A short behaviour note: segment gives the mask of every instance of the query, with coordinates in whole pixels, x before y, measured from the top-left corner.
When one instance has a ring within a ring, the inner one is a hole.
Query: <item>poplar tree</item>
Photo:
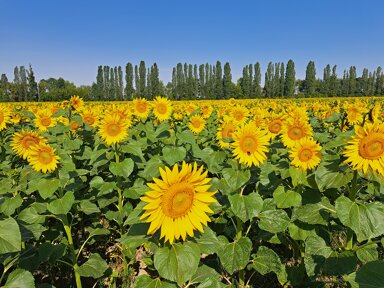
[[[331,69],[329,64],[328,63],[324,69],[323,74],[323,79],[321,93],[326,96],[329,96],[330,92],[330,85]]]
[[[348,95],[355,95],[356,93],[356,68],[355,66],[351,66],[349,70],[349,78],[348,85],[349,83],[348,91]]]
[[[216,62],[215,76],[216,80],[215,87],[215,94],[216,99],[222,99],[223,97],[223,79],[221,62],[219,61]]]
[[[285,76],[284,74],[285,70],[284,72],[285,69],[283,61],[280,65],[280,72],[279,89],[279,96],[282,97],[284,96],[284,90]]]
[[[243,75],[241,83],[241,88],[243,95],[245,98],[249,98],[250,96],[250,91],[249,89],[250,85],[250,81],[248,65],[246,65],[243,69]]]
[[[256,98],[260,98],[262,96],[261,81],[261,74],[260,65],[258,61],[254,66],[255,74],[253,83],[254,82],[253,86],[255,91],[255,96]]]
[[[144,61],[140,61],[139,70],[139,91],[141,95],[139,96],[144,96],[144,94],[146,90],[146,68],[145,63]]]
[[[223,95],[224,99],[228,99],[232,97],[233,97],[232,92],[232,78],[230,65],[227,61],[224,66],[223,83]]]
[[[128,99],[132,99],[133,97],[134,92],[133,83],[133,68],[132,63],[128,63],[126,64],[125,75],[125,79],[126,83],[125,90],[125,98]]]
[[[21,97],[22,93],[21,89],[21,83],[19,69],[17,65],[14,69],[14,83],[16,87],[15,92],[15,101],[19,101],[22,100]]]
[[[338,95],[338,86],[337,69],[337,65],[334,65],[332,69],[332,75],[330,77],[329,92],[329,96],[334,97]]]
[[[272,97],[279,97],[280,87],[280,63],[275,63],[275,66],[273,80],[273,92]]]
[[[154,99],[154,97],[160,95],[161,93],[160,89],[159,70],[157,63],[154,63],[151,68],[151,80],[152,92],[151,99]]]
[[[177,78],[176,67],[174,67],[172,71],[172,93],[173,99],[175,99],[177,94],[176,95],[177,82]]]
[[[289,97],[293,97],[295,92],[295,81],[296,83],[295,74],[295,66],[293,60],[290,59],[287,64],[285,79],[284,92],[284,96]]]
[[[7,77],[6,74],[2,74],[0,78],[0,85],[1,95],[2,100],[5,100],[9,98],[9,82]]]
[[[110,72],[109,85],[109,100],[115,99],[116,95],[115,88],[115,76],[114,69],[112,68],[110,68]]]
[[[31,65],[29,65],[28,78],[28,90],[29,100],[36,101],[38,100],[38,86],[36,82],[33,70]]]
[[[23,101],[28,100],[28,90],[27,77],[26,70],[24,66],[20,66],[19,73],[20,73],[21,87],[21,100]]]
[[[268,65],[267,70],[265,74],[265,86],[264,84],[265,97],[269,98],[273,97],[274,72],[274,66],[272,62],[269,62]]]
[[[200,94],[199,94],[201,98],[205,99],[206,98],[206,94],[205,77],[205,69],[204,64],[201,64],[199,67],[199,88]]]
[[[104,81],[104,99],[110,99],[110,68],[109,66],[105,66],[103,67]]]
[[[96,100],[100,100],[103,98],[104,90],[104,82],[103,71],[103,67],[100,65],[99,64],[96,80],[96,86],[94,98],[98,99]]]
[[[316,89],[316,72],[315,65],[314,61],[309,61],[309,62],[306,69],[306,74],[304,88],[305,89],[304,92],[306,97],[313,97],[315,93]]]
[[[122,67],[120,66],[118,66],[118,98],[119,100],[123,100],[124,98],[124,89],[123,76]]]
[[[249,93],[248,97],[250,98],[254,98],[253,76],[253,66],[254,65],[250,64],[246,66],[248,66],[248,78],[249,76],[248,83],[249,87],[248,88]]]
[[[137,65],[135,65],[135,83],[136,93],[135,93],[137,97],[141,97],[142,95],[141,96],[142,91],[140,89],[140,80],[139,73],[138,69],[139,70]]]
[[[376,71],[376,80],[375,95],[383,95],[384,89],[384,81],[383,74],[381,66],[379,66]]]
[[[361,93],[361,95],[366,96],[368,95],[369,89],[369,85],[368,81],[369,73],[367,68],[364,68],[362,73],[360,89]]]
[[[197,98],[199,94],[199,90],[198,75],[198,69],[197,64],[194,64],[193,72],[193,76],[194,92],[194,99],[198,99]]]

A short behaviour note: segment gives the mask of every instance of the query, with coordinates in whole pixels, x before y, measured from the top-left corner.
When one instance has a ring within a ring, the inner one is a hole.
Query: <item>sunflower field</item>
[[[139,288],[204,287],[384,287],[384,109],[381,98],[279,99],[173,101],[159,96],[152,101],[138,98],[128,102],[86,102],[74,95],[69,101],[50,103],[0,103],[0,231],[1,287],[135,287]]]

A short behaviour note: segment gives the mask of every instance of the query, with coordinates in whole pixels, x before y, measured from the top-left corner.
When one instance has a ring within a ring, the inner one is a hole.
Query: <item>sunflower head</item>
[[[218,129],[217,130],[216,139],[218,140],[219,146],[223,149],[228,148],[230,147],[230,143],[226,141],[225,140],[225,139],[230,140],[232,140],[232,135],[234,131],[235,133],[236,127],[236,125],[229,119],[231,118],[226,117],[219,125]]]
[[[377,174],[384,176],[384,124],[376,122],[377,123],[366,123],[363,127],[359,126],[355,126],[355,136],[348,142],[343,155],[348,158],[344,161],[350,164],[354,170],[362,170],[365,174],[369,172],[379,173]]]
[[[173,166],[172,170],[167,167],[164,169],[160,168],[161,179],[153,178],[154,183],[148,183],[147,185],[151,190],[147,192],[140,199],[147,204],[143,208],[144,212],[140,219],[151,224],[147,234],[154,234],[157,230],[161,229],[160,237],[172,243],[176,240],[181,238],[185,240],[187,236],[194,237],[194,230],[204,231],[202,226],[207,224],[211,219],[205,214],[214,212],[208,207],[212,203],[217,202],[213,196],[216,192],[209,192],[211,185],[208,184],[211,179],[207,177],[208,170],[203,171],[203,166],[198,168],[197,163],[191,164],[187,164],[183,162],[180,171],[177,163]]]
[[[317,166],[318,166],[321,160],[321,146],[312,139],[308,137],[306,137],[299,140],[296,144],[290,151],[290,158],[292,159],[291,164],[294,166],[303,170],[308,170],[312,169]]]
[[[282,136],[281,136],[283,144],[288,147],[294,147],[299,140],[306,137],[311,137],[312,135],[312,130],[311,126],[307,123],[305,119],[301,118],[298,118],[294,120],[291,119],[285,122],[283,126],[282,132]]]
[[[58,161],[61,160],[59,156],[55,155],[55,150],[49,145],[45,143],[39,143],[39,144],[31,146],[31,148],[29,154],[28,161],[34,170],[44,172],[42,173],[53,172],[57,167]]]
[[[198,134],[204,130],[206,124],[206,120],[201,116],[199,115],[194,115],[190,117],[190,120],[188,126],[191,131],[195,134]]]
[[[171,118],[172,110],[172,105],[171,101],[166,98],[159,96],[157,96],[153,102],[153,112],[157,120],[160,122],[167,120]]]
[[[47,143],[45,139],[38,133],[34,131],[27,130],[23,130],[19,132],[16,132],[13,136],[10,144],[12,149],[16,154],[24,159],[26,159],[29,157],[32,147],[41,143]]]
[[[84,103],[83,99],[82,99],[78,96],[75,95],[70,98],[69,103],[72,108],[76,110],[80,110],[84,105]]]
[[[107,114],[100,122],[98,131],[100,136],[104,140],[107,145],[111,145],[113,144],[122,142],[128,135],[128,129],[131,123],[127,119],[123,119],[117,114]]]
[[[239,160],[239,162],[244,164],[249,167],[253,166],[258,166],[267,158],[266,153],[268,151],[268,146],[269,138],[266,132],[256,127],[254,123],[251,122],[242,126],[232,134],[234,142],[232,144],[234,157]]]
[[[149,102],[145,99],[141,98],[135,98],[133,101],[134,108],[134,112],[133,112],[135,116],[141,119],[147,119],[150,111],[150,106]]]

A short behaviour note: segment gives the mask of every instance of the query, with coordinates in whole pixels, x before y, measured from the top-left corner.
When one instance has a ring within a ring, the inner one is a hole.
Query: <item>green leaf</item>
[[[325,191],[326,189],[333,188],[337,189],[346,185],[351,181],[353,177],[353,173],[343,173],[340,169],[340,160],[336,159],[336,161],[330,162],[322,162],[317,168],[315,172],[315,180],[318,187],[321,192]]]
[[[284,265],[282,265],[281,261],[277,253],[273,251],[273,250],[269,248],[264,246],[260,246],[256,254],[252,260],[252,263],[247,267],[250,267],[254,269],[262,275],[266,275],[268,273],[273,272],[278,275],[281,273],[285,273],[285,270]]]
[[[359,288],[381,288],[383,287],[384,279],[384,261],[374,261],[366,264],[362,266],[360,270],[356,272],[356,274],[355,281],[359,284]]]
[[[280,186],[273,192],[273,197],[278,208],[284,208],[297,207],[301,205],[302,199],[301,195],[298,193],[294,191],[290,191],[285,192],[284,186]]]
[[[292,215],[292,220],[299,220],[304,223],[313,224],[328,225],[329,213],[334,211],[335,208],[331,205],[328,198],[323,197],[320,202],[312,204],[308,204],[295,208]]]
[[[21,250],[21,235],[18,223],[12,218],[6,218],[8,219],[0,220],[0,254],[10,253],[13,252],[17,252]]]
[[[205,280],[207,280],[207,278],[216,280],[220,279],[221,275],[214,269],[206,265],[202,265],[200,266],[199,266],[195,274],[192,278],[190,282],[193,283],[204,283]],[[208,286],[202,286],[205,287],[210,287]]]
[[[263,207],[263,201],[260,195],[254,192],[253,192],[248,195],[233,194],[228,196],[231,205],[231,209],[235,215],[241,219],[244,222],[253,218],[256,217]]]
[[[60,244],[54,245],[48,242],[46,242],[39,245],[38,248],[39,259],[40,263],[48,262],[53,263],[58,259],[65,255],[66,247],[64,244]]]
[[[154,265],[160,276],[168,280],[177,282],[180,286],[187,281],[190,280],[197,270],[200,259],[200,251],[199,247],[196,243],[188,242],[182,243],[175,243],[169,247],[165,247],[157,249],[154,256]]]
[[[23,269],[16,269],[10,273],[5,284],[2,288],[26,288],[35,287],[35,283],[33,275],[30,272]]]
[[[157,155],[152,157],[151,157],[149,161],[145,163],[144,168],[145,166],[144,170],[139,173],[140,176],[149,181],[151,181],[153,177],[157,177],[160,175],[159,168],[159,167],[163,166],[163,163],[161,159]]]
[[[366,204],[360,204],[352,201],[348,198],[344,196],[340,196],[335,203],[337,214],[342,224],[352,229],[356,234],[359,242],[373,238],[377,237],[384,234],[384,222],[381,220],[384,219],[384,205],[378,202],[374,202]]]
[[[217,253],[220,246],[220,244],[215,232],[211,230],[208,226],[204,228],[204,231],[199,238],[196,238],[196,241],[198,244],[202,253],[209,254]]]
[[[182,162],[180,161],[185,160],[186,155],[186,151],[184,147],[175,147],[165,146],[162,151],[163,157],[166,163],[172,166],[173,165],[177,162]]]
[[[292,223],[288,226],[289,234],[293,240],[300,240],[305,241],[308,236],[312,235],[316,235],[315,228],[314,226],[304,223]]]
[[[140,218],[140,214],[141,214],[143,210],[141,209],[147,204],[143,202],[140,202],[133,210],[128,216],[124,223],[125,226],[128,225],[136,224],[141,223]]]
[[[22,205],[23,201],[20,195],[16,195],[16,196],[9,198],[5,198],[4,202],[0,205],[0,213],[2,213],[7,216],[11,216],[15,211],[18,208]]]
[[[134,163],[132,159],[128,158],[118,163],[114,162],[111,162],[109,166],[109,170],[116,176],[120,176],[123,177],[128,178],[133,171],[134,167]]]
[[[261,212],[258,216],[260,220],[258,224],[260,229],[262,229],[271,233],[274,233],[283,232],[287,229],[289,224],[290,224],[290,220],[287,214],[284,210],[269,210]]]
[[[300,184],[306,185],[307,186],[309,185],[307,179],[307,171],[296,168],[292,166],[289,167],[289,172],[291,177],[293,186],[295,187]]]
[[[66,192],[66,193],[62,198],[54,200],[47,205],[47,207],[48,211],[55,215],[64,215],[68,213],[71,209],[73,204],[74,204],[75,198],[74,193],[70,191],[71,192]]]
[[[84,264],[77,268],[77,271],[81,276],[86,277],[91,277],[96,279],[102,277],[104,273],[107,269],[108,265],[105,261],[99,254],[95,253],[96,254],[92,254]]]
[[[141,276],[137,277],[134,283],[134,288],[175,288],[177,287],[175,284],[167,282],[163,282],[160,278],[156,278],[154,279],[147,275],[139,275]]]
[[[249,261],[250,256],[252,248],[252,243],[250,239],[246,237],[242,237],[238,240],[235,240],[234,242],[223,245],[220,248],[218,255],[223,266],[228,273],[233,274],[235,271],[240,270],[245,268]]]
[[[40,179],[36,186],[38,191],[40,195],[44,200],[52,196],[57,190],[60,186],[60,180],[55,178],[53,179]]]
[[[80,211],[88,215],[95,213],[99,213],[100,211],[100,210],[96,204],[91,202],[92,201],[86,200],[81,200],[80,203],[79,211]]]
[[[222,172],[224,178],[230,188],[232,193],[239,189],[240,188],[249,181],[251,175],[249,170],[236,170],[232,168],[224,168]]]
[[[377,249],[378,247],[376,243],[372,242],[371,244],[358,249],[356,252],[356,254],[358,258],[361,262],[366,263],[373,261],[378,260],[379,255]]]

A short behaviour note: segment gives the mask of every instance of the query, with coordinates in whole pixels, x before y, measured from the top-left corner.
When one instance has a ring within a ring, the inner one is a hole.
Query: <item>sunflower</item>
[[[167,120],[171,118],[172,109],[172,105],[171,101],[166,98],[159,96],[157,96],[153,102],[154,112],[154,114],[157,120],[161,122]]]
[[[232,134],[236,129],[236,125],[227,117],[225,117],[222,123],[220,123],[218,128],[217,131],[216,138],[218,141],[219,145],[222,149],[229,148],[231,143],[224,141],[224,139],[231,140],[232,140]]]
[[[70,98],[69,102],[72,108],[76,110],[80,110],[84,105],[84,101],[78,96],[75,95]]]
[[[80,113],[82,117],[82,119],[84,123],[94,127],[96,127],[98,123],[98,118],[97,113],[96,113],[90,109],[85,109]]]
[[[43,172],[44,173],[50,172],[54,171],[57,167],[58,162],[61,158],[59,156],[55,155],[55,150],[49,145],[45,143],[39,143],[38,145],[34,145],[30,147],[29,158],[28,156],[28,161],[34,170]]]
[[[107,114],[101,122],[100,122],[98,131],[101,137],[106,143],[108,145],[110,145],[121,142],[128,136],[128,129],[131,123],[125,119],[121,119],[119,115],[115,114]]]
[[[48,128],[53,127],[56,125],[56,121],[55,119],[51,117],[51,113],[45,110],[44,110],[37,114],[37,115],[34,121],[35,127],[39,129],[39,131],[43,132],[47,131]]]
[[[281,133],[283,126],[283,122],[284,124],[282,117],[278,115],[273,115],[267,119],[269,120],[267,121],[266,122],[266,129],[270,138],[270,139],[274,139],[275,137]]]
[[[282,136],[281,136],[283,144],[288,147],[294,147],[299,140],[305,137],[309,137],[312,136],[312,130],[310,125],[304,119],[300,118],[299,118],[295,120],[290,119],[285,122],[282,131]]]
[[[133,100],[134,110],[134,115],[141,119],[147,119],[150,111],[150,105],[146,99],[140,98],[136,98]]]
[[[148,183],[147,185],[151,190],[147,192],[140,199],[148,204],[143,207],[144,212],[140,219],[145,221],[151,223],[147,233],[154,234],[157,230],[161,229],[160,237],[172,243],[176,240],[181,238],[185,241],[187,234],[192,238],[196,229],[203,233],[203,225],[207,225],[210,219],[205,213],[214,213],[208,206],[212,203],[217,202],[213,196],[216,192],[209,192],[211,185],[208,184],[212,178],[207,178],[208,169],[204,173],[202,165],[199,169],[195,161],[193,165],[183,162],[180,172],[177,164],[174,165],[172,170],[167,167],[164,169],[160,168],[161,179],[153,178],[154,183]]]
[[[198,134],[204,130],[206,124],[206,120],[199,115],[194,115],[190,117],[190,121],[188,124],[189,129],[195,134]]]
[[[307,137],[306,137],[299,140],[296,144],[290,151],[290,156],[292,160],[291,163],[294,166],[299,168],[303,170],[308,170],[312,169],[317,166],[318,166],[321,160],[321,146],[312,139]]]
[[[240,125],[240,124],[245,123],[249,115],[249,111],[246,107],[242,106],[238,105],[240,106],[236,106],[231,110],[230,114],[233,121]]]
[[[354,170],[362,170],[365,174],[370,171],[376,172],[384,177],[384,123],[373,123],[375,124],[367,123],[363,127],[359,126],[355,126],[355,136],[349,141],[345,149],[344,154],[347,158],[345,162],[350,164]]]
[[[267,145],[269,141],[269,138],[265,131],[258,128],[252,122],[242,126],[236,131],[232,134],[234,141],[232,144],[233,149],[234,147],[233,154],[237,160],[238,159],[240,163],[244,163],[249,167],[253,165],[258,166],[268,157],[264,154],[268,151]]]
[[[11,114],[9,110],[3,105],[1,105],[0,108],[0,131],[6,129],[6,124],[11,122]]]
[[[38,133],[34,131],[26,130],[22,130],[22,131],[14,133],[10,145],[12,149],[16,154],[24,159],[27,159],[30,154],[30,153],[32,146],[37,145],[41,143],[46,143],[46,140]]]

